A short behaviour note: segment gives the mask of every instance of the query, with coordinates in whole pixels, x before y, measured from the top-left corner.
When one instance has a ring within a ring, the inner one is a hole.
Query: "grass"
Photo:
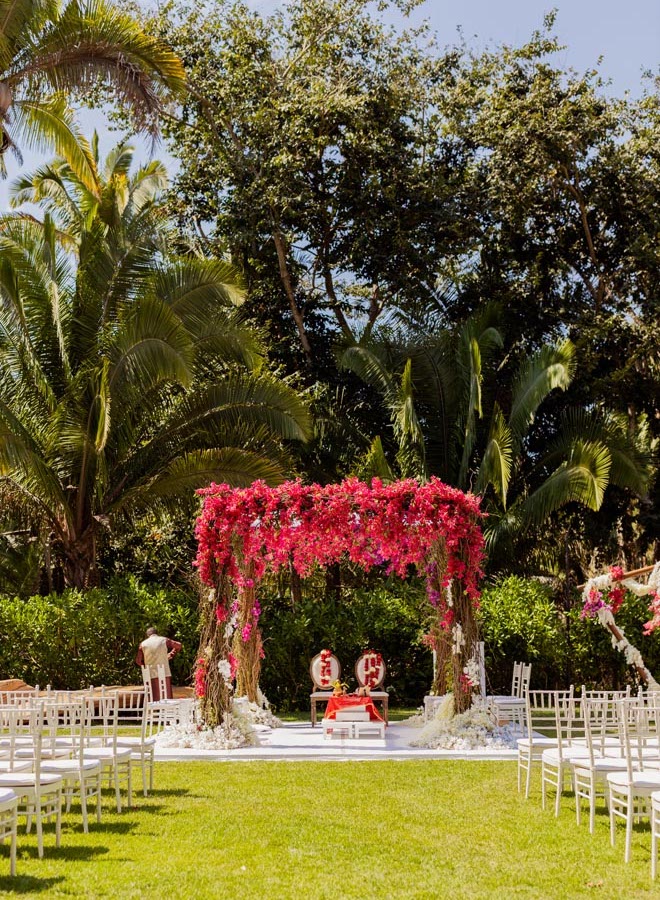
[[[6,896],[113,898],[273,898],[277,900],[348,900],[367,897],[408,900],[548,898],[651,898],[660,892],[649,880],[649,828],[634,831],[632,864],[623,864],[623,829],[619,830],[616,848],[610,849],[606,814],[598,815],[595,835],[576,826],[572,799],[565,797],[560,818],[541,810],[538,792],[527,802],[515,792],[515,765],[509,762],[412,761],[300,762],[161,763],[156,768],[156,792],[146,799],[138,795],[135,808],[120,815],[110,812],[110,796],[106,798],[103,821],[84,836],[76,814],[65,817],[62,849],[55,850],[52,827],[47,830],[45,860],[37,860],[34,835],[19,834],[18,878],[0,877],[0,891]],[[8,870],[8,847],[0,850],[0,872]]]

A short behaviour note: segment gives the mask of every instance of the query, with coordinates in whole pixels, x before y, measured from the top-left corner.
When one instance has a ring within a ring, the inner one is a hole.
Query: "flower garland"
[[[369,688],[370,690],[374,689],[381,679],[383,663],[382,654],[372,651],[367,651],[363,656],[364,673],[363,678],[364,682],[364,686]]]
[[[650,598],[649,608],[654,617],[644,625],[644,633],[648,635],[660,626],[660,563],[656,563],[645,584],[626,577],[620,566],[612,566],[607,573],[590,579],[585,585],[582,593],[583,605],[581,618],[598,618],[601,624],[612,633],[612,646],[624,654],[627,664],[635,666],[646,683],[655,690],[660,690],[660,684],[655,680],[646,666],[640,651],[629,642],[622,629],[616,623],[614,617],[620,608],[628,591],[639,597],[646,596]]]
[[[332,651],[325,649],[320,652],[320,667],[319,682],[322,687],[329,687],[331,682],[332,670]]]
[[[208,661],[204,656],[197,659],[194,675],[194,682],[195,696],[199,699],[203,699],[206,695],[206,684]]]
[[[212,586],[217,572],[226,572],[238,588],[253,588],[269,569],[275,571],[290,564],[304,578],[315,565],[326,566],[344,557],[368,570],[382,565],[386,573],[406,577],[412,565],[428,571],[430,551],[441,538],[448,554],[443,586],[457,578],[470,598],[477,600],[484,544],[479,522],[481,517],[478,499],[431,478],[425,485],[410,479],[386,485],[374,478],[370,486],[355,479],[325,486],[288,482],[273,489],[260,481],[243,490],[215,484],[198,492],[205,499],[196,527],[198,551],[195,563],[204,582]],[[250,560],[253,571],[248,579],[243,570],[242,560]],[[432,603],[442,606],[445,600],[438,595],[428,596]],[[252,612],[258,619],[259,609]]]

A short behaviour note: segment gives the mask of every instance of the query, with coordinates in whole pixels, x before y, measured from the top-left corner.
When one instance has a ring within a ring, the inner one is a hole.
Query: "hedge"
[[[189,681],[197,649],[197,603],[193,592],[166,590],[140,584],[133,576],[111,579],[107,587],[85,591],[67,590],[60,595],[34,596],[27,599],[0,597],[0,678],[21,678],[31,684],[50,685],[62,689],[77,689],[92,684],[135,684],[141,681],[140,672],[133,661],[147,626],[152,625],[163,635],[175,637],[183,643],[183,651],[172,661],[173,679],[181,684]]]

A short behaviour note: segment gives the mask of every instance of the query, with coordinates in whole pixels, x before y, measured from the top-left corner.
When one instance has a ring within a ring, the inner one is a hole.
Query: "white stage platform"
[[[472,750],[431,750],[409,746],[410,742],[420,733],[420,729],[392,722],[386,730],[385,740],[367,737],[358,739],[324,738],[320,723],[312,729],[311,722],[294,722],[273,730],[264,736],[262,746],[223,751],[156,747],[155,756],[157,761],[188,761],[193,760],[216,761],[306,761],[445,759],[499,760],[512,760],[516,758],[515,750],[494,748],[483,748]]]

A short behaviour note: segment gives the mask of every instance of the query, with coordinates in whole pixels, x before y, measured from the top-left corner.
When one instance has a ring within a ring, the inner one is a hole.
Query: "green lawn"
[[[660,881],[654,889],[649,876],[649,829],[635,831],[632,864],[623,866],[623,830],[613,851],[609,846],[606,816],[599,814],[595,836],[576,826],[572,800],[566,797],[560,819],[541,810],[538,792],[527,802],[514,791],[515,767],[511,762],[388,761],[356,762],[165,763],[157,765],[155,794],[146,800],[139,795],[136,808],[121,815],[105,810],[103,824],[82,835],[78,817],[67,816],[61,851],[54,850],[52,830],[46,836],[46,859],[36,859],[34,837],[19,836],[18,879],[0,878],[0,892],[43,897],[70,896],[97,898],[262,898],[307,900],[373,898],[482,900],[486,898],[639,898],[660,896]],[[7,847],[3,847],[0,867],[8,870]]]

